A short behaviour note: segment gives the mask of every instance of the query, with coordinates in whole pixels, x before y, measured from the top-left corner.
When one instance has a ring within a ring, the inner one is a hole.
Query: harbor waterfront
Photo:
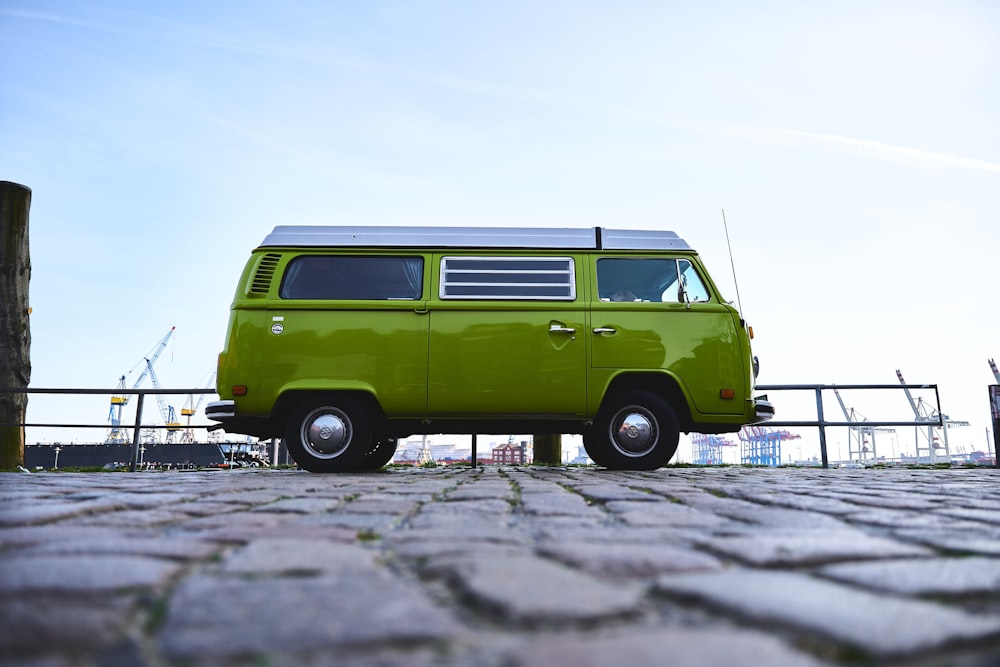
[[[115,473],[3,473],[0,485],[0,665],[524,665],[660,665],[668,651],[673,665],[855,665],[984,667],[1000,663],[1000,472],[991,468],[889,468],[849,469],[669,466],[655,471],[609,471],[592,466],[393,466],[376,473],[320,475],[289,469]]]

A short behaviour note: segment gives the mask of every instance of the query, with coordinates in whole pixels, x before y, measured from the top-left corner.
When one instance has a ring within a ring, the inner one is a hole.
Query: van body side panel
[[[428,414],[435,418],[481,416],[544,418],[570,418],[583,416],[586,412],[589,344],[586,334],[586,257],[567,253],[474,251],[435,254],[431,262],[434,294],[428,302],[430,324],[428,368]],[[574,265],[576,300],[462,299],[442,298],[439,293],[443,257],[456,256],[545,258],[550,255],[571,259]]]
[[[577,416],[586,412],[587,358],[584,309],[576,303],[492,302],[487,304],[472,302],[433,302],[430,307],[431,326],[428,383],[428,405],[430,414],[437,417],[480,414]],[[554,328],[575,329],[575,334],[550,330]]]
[[[339,256],[345,253],[274,249],[264,253],[257,251],[248,263],[237,291],[231,318],[229,341],[220,357],[219,380],[220,397],[235,399],[239,416],[269,416],[283,391],[370,390],[385,408],[401,417],[421,416],[426,412],[427,320],[424,300],[359,300],[316,298],[280,298],[281,284],[290,265],[302,256]],[[231,397],[231,388],[235,383],[247,386],[247,396]],[[426,294],[429,282],[426,274],[417,289]],[[355,250],[350,256],[362,257],[375,254]],[[272,260],[262,274],[265,256]],[[408,257],[422,257],[418,254],[404,253]]]
[[[698,412],[708,414],[744,414],[747,384],[732,320],[720,305],[694,303],[689,311],[682,304],[617,304],[595,303],[592,312],[594,328],[614,328],[615,334],[595,335],[593,341],[593,364],[595,369],[647,371],[651,369],[664,369],[678,380]],[[722,388],[734,389],[734,399],[720,399],[720,392]]]
[[[730,306],[721,302],[711,285],[702,279],[703,289],[699,294],[703,301],[675,302],[668,278],[659,283],[659,271],[670,268],[673,261],[689,263],[706,275],[694,255],[679,255],[675,257],[619,256],[610,258],[616,265],[607,264],[604,274],[605,285],[600,284],[600,262],[606,257],[596,256],[591,288],[597,296],[591,303],[591,321],[593,334],[591,363],[595,373],[595,384],[608,381],[618,373],[662,370],[675,378],[686,396],[695,421],[709,421],[721,417],[746,415],[750,386],[748,375],[749,361],[745,357],[739,331]],[[612,295],[608,292],[627,285],[635,290],[622,297],[620,292]],[[733,398],[721,398],[723,389],[733,391]]]
[[[370,387],[386,413],[398,417],[420,417],[426,410],[428,316],[417,311],[423,310],[424,302],[400,302],[390,301],[355,303],[328,301],[273,301],[269,302],[266,326],[260,337],[260,353],[269,360],[258,378],[262,390],[277,397],[284,389],[334,390]],[[280,334],[273,334],[272,325],[282,324]]]
[[[269,415],[274,396],[265,391],[260,391],[260,386],[256,381],[260,374],[263,360],[260,354],[261,332],[265,326],[266,312],[264,303],[250,305],[234,306],[231,311],[227,342],[219,356],[217,382],[217,390],[221,399],[235,399],[240,413],[250,415]],[[234,385],[256,385],[257,390],[245,396],[233,396],[232,389]]]

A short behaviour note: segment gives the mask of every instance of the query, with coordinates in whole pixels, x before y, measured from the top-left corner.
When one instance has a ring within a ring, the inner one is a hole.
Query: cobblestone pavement
[[[667,468],[652,472],[611,472],[591,467],[516,467],[392,469],[373,474],[319,475],[289,470],[194,472],[0,474],[0,665],[100,665],[455,665],[524,667],[569,665],[774,666],[861,665],[988,667],[1000,664],[1000,471],[990,469],[870,470]]]

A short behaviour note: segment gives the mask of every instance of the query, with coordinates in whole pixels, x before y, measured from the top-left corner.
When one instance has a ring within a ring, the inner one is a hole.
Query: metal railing
[[[867,428],[905,426],[942,427],[944,423],[940,408],[940,400],[937,384],[776,384],[756,386],[756,392],[793,391],[807,391],[815,394],[817,420],[772,420],[759,425],[766,427],[809,427],[818,428],[822,467],[829,468],[826,429],[830,427]],[[823,392],[838,390],[906,390],[910,389],[933,390],[937,419],[929,419],[905,421],[837,421],[825,419],[823,399]],[[137,399],[135,421],[131,424],[119,424],[116,428],[133,430],[132,451],[129,466],[129,471],[135,471],[139,459],[140,433],[143,429],[166,429],[170,426],[144,423],[142,418],[145,397],[149,395],[213,395],[217,393],[214,389],[98,389],[76,388],[0,388],[0,394],[115,395],[136,395]],[[0,427],[49,428],[109,428],[108,424],[44,423],[4,423]],[[216,424],[199,424],[195,425],[184,425],[184,429],[215,429],[220,427]]]
[[[135,421],[131,424],[117,424],[112,427],[133,431],[129,471],[134,472],[138,464],[141,443],[140,434],[143,429],[161,429],[176,428],[172,426],[144,423],[142,418],[145,399],[146,395],[213,395],[217,393],[214,389],[170,389],[158,388],[136,389],[52,388],[0,388],[0,395],[9,394],[106,395],[137,395]],[[108,424],[83,423],[41,423],[26,422],[22,423],[0,423],[0,427],[49,428],[96,428],[105,429],[110,428]],[[211,429],[218,428],[218,424],[184,424],[183,429]]]
[[[945,422],[940,409],[940,398],[937,384],[788,384],[784,385],[756,385],[756,392],[789,391],[809,391],[815,394],[817,420],[772,420],[759,425],[767,427],[818,427],[822,467],[829,468],[829,462],[826,435],[826,427],[871,428],[903,426],[943,427]],[[930,418],[921,420],[903,421],[841,421],[827,420],[824,413],[823,392],[839,390],[902,390],[907,391],[911,389],[933,390],[934,396],[936,419]]]

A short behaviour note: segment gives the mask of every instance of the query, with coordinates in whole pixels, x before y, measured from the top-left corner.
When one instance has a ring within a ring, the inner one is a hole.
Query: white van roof
[[[370,247],[501,248],[641,250],[691,250],[690,246],[674,232],[646,230],[615,230],[598,227],[585,229],[559,228],[437,227],[373,226],[278,226],[261,242],[261,247]]]

